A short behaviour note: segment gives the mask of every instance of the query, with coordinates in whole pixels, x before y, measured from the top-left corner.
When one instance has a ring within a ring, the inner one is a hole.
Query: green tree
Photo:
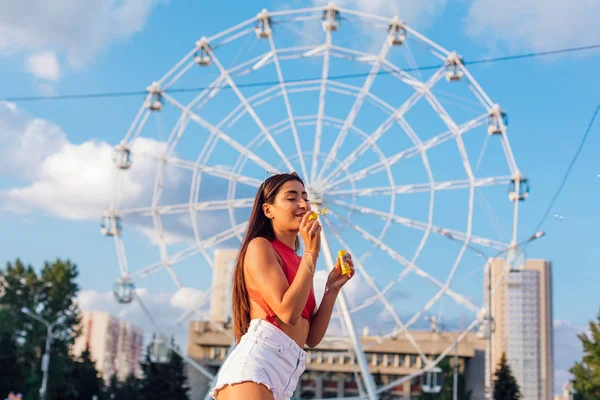
[[[75,389],[76,399],[91,399],[95,394],[99,399],[104,391],[104,382],[96,368],[95,363],[88,348],[86,348],[75,362],[73,368],[71,375],[73,381],[72,385]]]
[[[600,399],[600,312],[597,317],[597,322],[590,321],[589,326],[590,334],[584,333],[577,335],[583,346],[583,356],[581,361],[577,362],[569,371],[573,376],[573,388],[581,398],[590,399]]]
[[[15,331],[12,323],[12,319],[8,310],[0,308],[0,394],[0,398],[5,398],[11,391],[18,392],[24,389],[25,383],[23,378],[22,363],[18,357],[16,349],[18,345]]]
[[[515,378],[512,374],[510,367],[507,363],[506,354],[503,353],[494,378],[494,399],[499,400],[516,400],[521,399],[521,395],[519,386]]]
[[[185,371],[185,366],[181,357],[176,352],[171,352],[171,356],[169,362],[165,363],[155,363],[150,360],[150,355],[152,343],[147,348],[145,360],[142,364],[142,368],[144,372],[144,377],[141,384],[141,392],[144,399],[149,400],[161,400],[167,398],[171,400],[187,400],[189,388],[187,385],[187,377]],[[174,346],[174,341],[171,339],[171,346]]]
[[[17,359],[22,361],[22,377],[24,382],[23,395],[26,400],[38,399],[42,377],[41,370],[41,357],[44,352],[47,331],[45,326],[22,313],[21,310],[24,306],[47,321],[60,321],[55,325],[52,345],[48,384],[48,399],[65,399],[78,392],[71,377],[75,361],[70,357],[69,350],[79,332],[77,331],[79,311],[75,300],[79,289],[76,280],[78,274],[76,265],[68,261],[57,260],[52,263],[45,262],[38,275],[31,265],[26,266],[19,258],[13,263],[7,263],[5,269],[0,271],[0,290],[3,294],[0,298],[0,308],[6,310],[10,325],[15,333],[15,339],[18,344],[15,349]]]
[[[119,394],[120,384],[115,373],[110,378],[108,386],[106,389],[105,393],[105,397],[108,399],[117,399],[119,398]]]
[[[118,391],[118,395],[117,400],[140,400],[145,399],[142,397],[141,386],[141,380],[136,377],[131,373],[120,386]]]
[[[125,381],[121,382],[118,380],[116,374],[112,375],[105,393],[105,398],[108,400],[143,400],[141,392],[141,380],[136,377],[132,372],[126,377]]]

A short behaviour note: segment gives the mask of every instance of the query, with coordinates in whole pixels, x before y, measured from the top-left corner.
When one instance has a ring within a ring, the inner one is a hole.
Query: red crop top
[[[296,254],[295,251],[283,243],[276,239],[271,243],[276,251],[282,259],[283,263],[282,269],[290,285],[291,285],[295,277],[301,262],[301,257]],[[249,298],[257,303],[267,314],[266,320],[281,329],[275,318],[276,315],[262,297],[259,291],[247,287],[248,294]],[[312,314],[316,306],[316,302],[313,289],[311,290],[305,306],[301,314],[301,316],[311,322]]]

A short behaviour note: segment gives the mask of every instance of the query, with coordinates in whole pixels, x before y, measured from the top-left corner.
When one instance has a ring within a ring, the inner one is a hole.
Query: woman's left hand
[[[341,266],[339,258],[337,259],[335,268],[329,273],[326,283],[326,291],[333,291],[337,293],[354,275],[354,264],[351,255],[347,253],[344,257],[344,261],[348,263],[352,271],[349,274],[343,275],[341,271]]]

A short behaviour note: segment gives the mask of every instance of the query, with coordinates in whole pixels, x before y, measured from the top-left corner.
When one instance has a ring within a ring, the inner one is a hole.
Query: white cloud
[[[0,174],[20,178],[30,178],[36,176],[39,172],[39,167],[46,158],[57,151],[67,142],[66,135],[59,126],[43,119],[35,118],[28,114],[13,103],[0,102]]]
[[[45,80],[54,81],[58,81],[60,74],[60,67],[58,59],[56,55],[53,51],[43,51],[41,52],[35,53],[28,57],[25,62],[25,69],[30,73],[36,77]]]
[[[177,291],[170,300],[170,304],[174,307],[184,310],[193,310],[199,307],[205,301],[207,294],[200,290],[190,287],[183,287]]]
[[[421,27],[430,25],[443,11],[447,0],[411,0],[407,1],[391,0],[338,0],[334,2],[338,7],[351,9],[362,12],[390,18],[391,20],[395,15],[411,26],[419,26]],[[313,0],[314,4],[318,6],[323,6],[329,3],[329,0]]]
[[[66,54],[70,64],[77,67],[83,66],[112,42],[124,39],[142,30],[153,8],[159,0],[113,0],[101,1],[55,0],[51,2],[43,0],[4,2],[0,16],[0,52],[11,53],[22,51],[35,51],[49,48]]]
[[[594,43],[600,35],[600,26],[597,22],[597,17],[600,13],[600,2],[592,0],[571,1],[567,0],[508,0],[500,2],[495,0],[474,0],[465,19],[465,27],[467,34],[492,47],[499,45],[505,45],[511,50],[523,48],[530,48],[536,51],[555,49],[571,46],[580,46]]]
[[[46,158],[39,167],[37,179],[28,187],[9,190],[5,195],[8,200],[48,211],[63,218],[76,219],[90,219],[99,218],[107,209],[111,201],[116,180],[116,169],[112,161],[113,147],[104,142],[88,141],[77,145],[67,142],[55,153]],[[143,194],[152,188],[151,184],[154,174],[154,162],[140,157],[127,175],[123,185],[123,198],[130,204],[138,201]],[[137,146],[158,149],[164,145],[149,139],[138,139]]]
[[[187,242],[193,239],[192,237],[188,237],[184,235],[176,234],[178,233],[163,230],[163,240],[166,245],[179,244],[177,243]],[[149,239],[152,244],[158,246],[162,242],[159,240],[159,236],[156,230],[153,226],[139,226],[135,228],[144,236]]]
[[[32,117],[13,104],[0,103],[0,170],[3,174],[30,181],[31,185],[19,188],[12,188],[2,192],[3,208],[22,211],[28,208],[37,208],[65,218],[74,219],[98,219],[107,209],[113,196],[116,169],[112,160],[113,147],[107,143],[90,140],[80,144],[73,144],[68,141],[64,132],[56,125],[48,121]],[[123,192],[124,205],[136,204],[143,198],[150,198],[156,165],[150,158],[136,158],[123,183]],[[133,146],[136,151],[158,154],[164,149],[165,144],[146,138],[138,138]],[[177,170],[170,170],[164,185],[176,185],[180,177]]]

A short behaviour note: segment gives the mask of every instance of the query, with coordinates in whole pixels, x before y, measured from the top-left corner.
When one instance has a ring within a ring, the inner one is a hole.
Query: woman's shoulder
[[[280,263],[281,263],[280,257],[273,245],[271,241],[266,238],[262,237],[256,237],[251,240],[248,245],[246,253],[246,260],[250,259],[255,261],[259,259],[265,260],[275,260]]]
[[[256,237],[251,240],[248,245],[248,251],[258,251],[273,250],[273,246],[271,242],[266,238],[262,237]]]

